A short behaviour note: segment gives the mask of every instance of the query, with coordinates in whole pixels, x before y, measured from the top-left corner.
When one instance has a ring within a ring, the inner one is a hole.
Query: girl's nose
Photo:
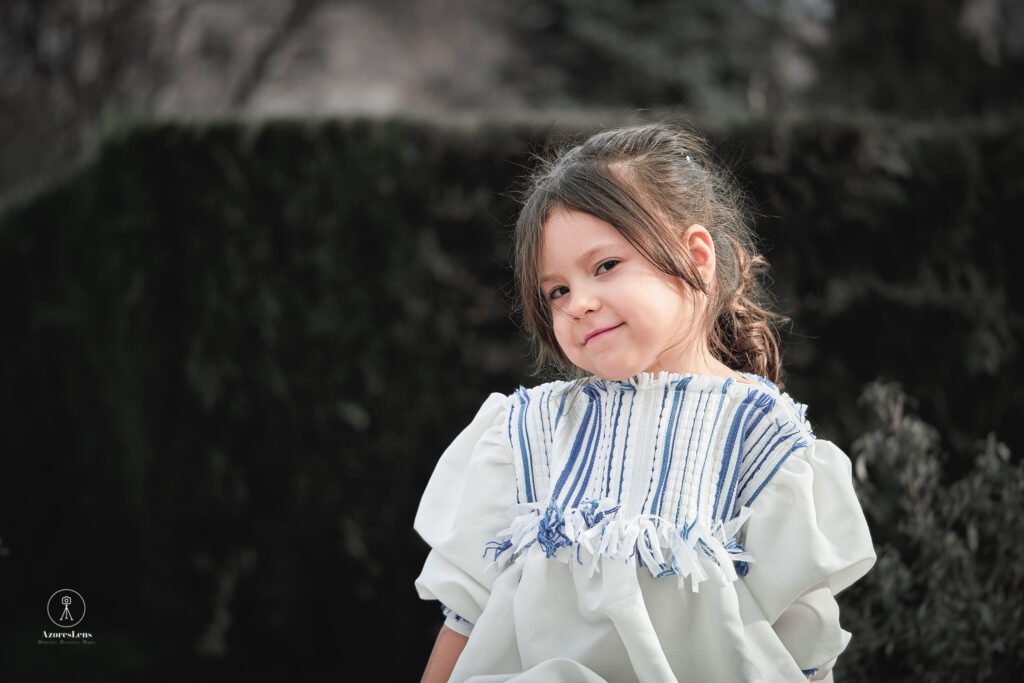
[[[569,307],[565,310],[573,317],[578,319],[583,317],[585,314],[599,310],[601,306],[600,298],[595,293],[588,291],[581,291],[577,290],[572,293]]]

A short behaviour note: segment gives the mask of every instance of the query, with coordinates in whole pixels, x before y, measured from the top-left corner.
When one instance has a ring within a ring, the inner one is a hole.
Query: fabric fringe
[[[533,545],[541,547],[547,557],[567,563],[574,554],[576,563],[585,564],[581,556],[584,549],[591,555],[587,566],[588,576],[599,570],[599,559],[603,557],[645,567],[656,577],[678,576],[680,589],[689,576],[693,592],[699,592],[699,584],[715,575],[729,582],[747,574],[748,564],[754,560],[735,539],[752,512],[752,508],[744,507],[735,518],[726,523],[716,522],[711,527],[699,522],[680,527],[658,516],[642,515],[629,519],[617,518],[620,506],[610,499],[584,501],[580,507],[563,509],[554,504],[531,503],[514,506],[511,525],[499,533],[498,539],[487,544],[484,555],[493,553],[492,564],[500,570],[508,566]],[[575,553],[561,549],[575,547]]]

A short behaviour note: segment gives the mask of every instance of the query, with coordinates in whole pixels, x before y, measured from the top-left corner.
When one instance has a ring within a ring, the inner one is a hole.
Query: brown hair
[[[780,344],[774,324],[792,319],[767,309],[768,292],[760,280],[770,267],[757,248],[744,196],[728,172],[714,164],[707,140],[676,123],[655,122],[600,131],[576,146],[566,146],[538,157],[538,167],[528,176],[515,231],[515,261],[519,303],[524,326],[535,346],[537,372],[554,370],[560,375],[578,378],[582,372],[568,361],[554,337],[550,306],[539,285],[539,264],[543,225],[554,209],[584,212],[610,224],[657,268],[710,296],[701,328],[707,330],[710,353],[730,368],[762,375],[783,389]],[[680,240],[680,228],[697,223],[705,226],[712,238],[717,256],[713,287],[704,287],[698,270]]]

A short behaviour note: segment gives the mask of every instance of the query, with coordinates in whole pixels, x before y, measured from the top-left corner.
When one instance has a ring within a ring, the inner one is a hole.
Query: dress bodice
[[[513,396],[507,418],[507,428],[515,465],[519,512],[505,536],[492,546],[497,560],[509,549],[514,554],[538,541],[552,557],[563,547],[581,544],[592,554],[637,560],[658,576],[695,573],[695,582],[704,576],[697,560],[715,557],[719,566],[744,558],[736,536],[748,507],[785,459],[793,452],[806,447],[814,435],[805,418],[806,407],[793,401],[766,378],[746,373],[751,383],[710,375],[662,373],[644,373],[624,381],[553,382],[529,389],[520,388]]]

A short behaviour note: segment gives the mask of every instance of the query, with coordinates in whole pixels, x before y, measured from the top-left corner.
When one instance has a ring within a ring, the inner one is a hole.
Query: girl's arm
[[[438,635],[421,679],[421,683],[446,683],[449,679],[456,663],[466,644],[468,638],[443,625]]]

